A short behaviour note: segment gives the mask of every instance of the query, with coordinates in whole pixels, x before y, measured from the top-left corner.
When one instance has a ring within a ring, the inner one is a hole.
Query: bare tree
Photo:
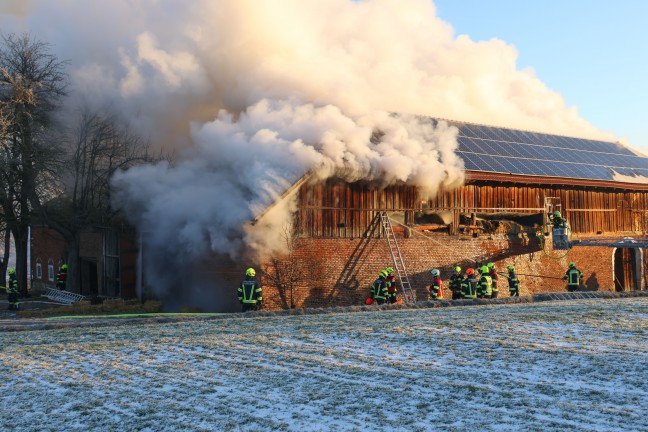
[[[124,170],[136,165],[153,161],[149,153],[149,145],[132,132],[112,113],[82,108],[74,119],[72,127],[63,131],[58,139],[66,153],[65,163],[60,169],[60,193],[56,199],[49,200],[42,206],[40,215],[45,223],[63,236],[66,244],[66,261],[68,265],[68,289],[79,292],[80,268],[79,256],[81,235],[87,229],[98,226],[112,226],[120,216],[119,210],[111,207],[111,194],[110,179],[117,170]]]
[[[3,254],[0,260],[0,286],[6,286],[6,276],[9,258],[10,258],[10,231],[5,220],[3,208],[0,206],[0,239],[2,240],[3,248]],[[8,115],[7,114],[7,103],[0,99],[0,144],[5,142],[10,124]],[[0,76],[4,76],[6,73],[3,68],[0,72]]]
[[[274,286],[278,291],[283,308],[295,309],[296,305],[296,293],[298,286],[304,282],[307,276],[306,272],[296,252],[298,237],[293,225],[283,225],[282,239],[285,243],[285,247],[286,253],[280,256],[273,256],[264,267],[264,284]]]
[[[33,212],[40,204],[43,198],[40,194],[43,185],[48,183],[46,177],[54,172],[52,161],[56,160],[57,150],[47,139],[51,115],[64,95],[67,84],[65,69],[66,64],[51,54],[49,44],[32,39],[28,34],[18,35],[3,36],[0,48],[0,100],[3,113],[4,135],[0,144],[0,204],[4,221],[13,235],[16,248],[16,272],[23,295],[27,293],[27,268],[28,232]]]
[[[313,282],[322,279],[324,269],[321,257],[316,257],[311,254],[304,254],[299,245],[299,222],[296,218],[292,223],[283,225],[282,239],[285,246],[285,253],[274,256],[263,266],[263,284],[275,287],[279,295],[281,307],[294,309],[306,299],[306,294],[314,286]]]

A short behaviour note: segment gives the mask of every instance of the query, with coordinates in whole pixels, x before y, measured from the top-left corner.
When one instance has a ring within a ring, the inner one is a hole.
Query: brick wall
[[[443,235],[400,239],[398,243],[412,285],[419,299],[427,299],[425,288],[429,283],[431,268],[439,268],[446,283],[455,265],[460,265],[464,269],[489,262],[495,262],[497,271],[506,272],[507,265],[514,264],[518,274],[542,275],[548,278],[521,276],[521,295],[551,291],[565,291],[565,282],[547,277],[561,278],[572,260],[584,274],[584,279],[588,290],[614,291],[612,262],[614,249],[606,247],[577,247],[568,251],[552,251],[550,243],[544,251],[537,239],[521,234],[516,236],[504,235],[474,238]],[[393,266],[386,239],[300,239],[296,254],[306,272],[307,283],[299,283],[293,293],[295,307],[324,307],[362,304],[367,296],[370,285],[377,276],[378,272],[388,266]],[[266,309],[279,309],[287,307],[286,297],[291,294],[269,285],[267,276],[263,281]],[[508,285],[505,279],[500,279],[500,297],[508,297]],[[449,298],[451,293],[446,289],[444,298]],[[271,268],[267,266],[263,267],[270,272]]]
[[[32,282],[31,289],[33,293],[38,293],[43,292],[48,288],[56,286],[56,275],[63,258],[65,242],[60,234],[53,230],[42,227],[32,227],[31,273],[32,275]],[[48,267],[49,265],[53,266],[53,280],[49,280]],[[36,269],[40,263],[40,274]]]

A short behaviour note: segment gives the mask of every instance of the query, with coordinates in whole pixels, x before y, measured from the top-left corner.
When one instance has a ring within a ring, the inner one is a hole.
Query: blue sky
[[[519,53],[518,68],[533,68],[539,78],[550,88],[560,93],[569,106],[576,105],[581,116],[598,128],[613,132],[618,138],[627,138],[631,145],[648,151],[648,0],[620,0],[616,2],[596,0],[545,0],[541,1],[515,0],[434,0],[439,17],[453,26],[457,34],[465,34],[477,41],[498,38],[516,47]]]

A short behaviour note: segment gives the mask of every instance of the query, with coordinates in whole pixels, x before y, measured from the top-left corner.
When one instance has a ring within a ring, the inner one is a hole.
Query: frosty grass
[[[444,430],[631,431],[648,430],[648,297],[527,304],[197,321],[160,324],[0,332],[0,425],[3,431],[411,431]]]

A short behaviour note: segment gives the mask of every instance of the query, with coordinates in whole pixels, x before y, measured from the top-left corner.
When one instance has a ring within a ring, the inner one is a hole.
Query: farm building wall
[[[299,208],[297,219],[301,236],[312,238],[354,238],[364,236],[378,211],[389,211],[402,213],[402,223],[413,226],[417,215],[427,212],[447,213],[444,221],[437,220],[435,225],[445,225],[449,233],[459,233],[466,225],[471,213],[492,214],[507,212],[545,215],[548,201],[566,216],[574,233],[643,233],[648,231],[648,191],[572,185],[566,180],[564,185],[487,182],[472,182],[452,190],[440,190],[436,195],[427,196],[411,186],[392,186],[383,188],[361,183],[346,183],[331,181],[324,183],[303,185],[298,192]]]
[[[94,296],[98,295],[110,297],[136,298],[136,271],[137,249],[133,231],[112,229],[98,228],[82,232],[80,236],[79,249],[79,261],[78,265],[80,289],[78,293],[88,296]],[[59,267],[65,260],[67,246],[62,236],[54,230],[43,226],[32,226],[31,262],[32,280],[32,291],[37,292],[43,292],[48,288],[54,288],[56,284],[56,276]],[[112,233],[117,243],[112,254],[106,252],[106,233]],[[106,271],[107,262],[112,259],[114,263],[110,272]]]
[[[31,292],[36,293],[44,292],[49,288],[54,288],[56,285],[56,275],[64,257],[65,242],[62,236],[56,231],[40,226],[33,226],[31,230]]]
[[[457,189],[439,191],[435,196],[428,196],[409,186],[376,187],[368,184],[329,181],[321,184],[304,184],[299,189],[296,219],[298,242],[292,257],[283,258],[283,273],[290,273],[292,267],[303,269],[298,281],[287,284],[276,276],[277,264],[263,263],[266,307],[272,309],[295,307],[322,307],[362,304],[377,273],[388,266],[393,266],[388,245],[376,216],[383,210],[395,219],[394,226],[403,260],[418,299],[428,299],[425,287],[429,282],[431,268],[439,268],[446,280],[456,264],[464,269],[492,262],[504,273],[507,265],[513,264],[520,275],[522,295],[541,292],[566,290],[562,280],[569,262],[574,261],[585,274],[585,289],[606,291],[645,289],[644,250],[617,250],[607,247],[575,247],[568,251],[552,251],[550,237],[541,236],[551,230],[545,227],[547,202],[567,216],[575,239],[595,236],[599,238],[639,237],[646,232],[646,216],[648,212],[648,191],[608,187],[600,188],[584,185],[531,184],[481,181],[473,181]],[[483,224],[490,230],[472,225],[469,219],[473,213],[482,216],[502,216],[501,223]],[[503,278],[500,283],[500,296],[508,296],[508,285]],[[431,221],[419,220],[425,212],[436,213],[436,219]],[[518,223],[505,220],[511,215],[528,219]],[[547,239],[544,246],[539,239]]]
[[[538,240],[521,235],[517,236],[497,235],[479,238],[456,236],[438,235],[433,238],[417,238],[399,239],[399,247],[413,288],[418,300],[427,300],[426,286],[431,281],[430,270],[438,267],[446,284],[444,299],[451,299],[451,294],[447,288],[448,279],[454,266],[459,265],[464,269],[492,261],[499,272],[506,272],[506,266],[513,264],[520,275],[522,296],[540,292],[566,291],[565,283],[559,279],[565,274],[569,262],[573,261],[584,274],[585,290],[600,291],[617,291],[613,278],[613,264],[615,249],[607,247],[577,247],[568,251],[552,251],[549,244],[544,251]],[[278,288],[267,275],[263,278],[265,305],[267,309],[282,309],[290,307],[291,299],[294,307],[331,307],[363,304],[369,292],[369,287],[376,278],[378,272],[388,266],[393,266],[386,239],[367,238],[363,239],[300,239],[295,254],[298,264],[308,270],[301,281],[296,283],[292,294],[286,287]],[[501,277],[499,297],[509,297],[507,281]],[[643,289],[643,282],[639,278],[634,289]],[[272,273],[272,266],[265,265],[265,270]]]

